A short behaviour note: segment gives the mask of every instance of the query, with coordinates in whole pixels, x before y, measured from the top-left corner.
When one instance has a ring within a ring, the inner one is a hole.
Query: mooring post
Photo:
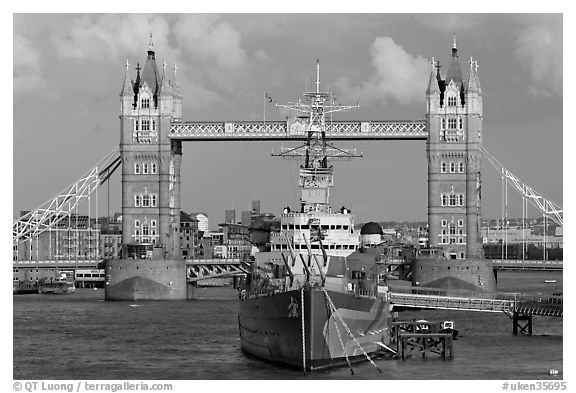
[[[519,333],[523,334],[532,335],[533,331],[532,322],[533,317],[531,314],[525,315],[527,314],[520,314],[516,311],[514,311],[512,319],[513,321],[513,335],[517,335]],[[525,321],[525,325],[521,325],[521,321]]]
[[[425,359],[426,357],[427,339],[426,337],[422,337],[422,358]]]

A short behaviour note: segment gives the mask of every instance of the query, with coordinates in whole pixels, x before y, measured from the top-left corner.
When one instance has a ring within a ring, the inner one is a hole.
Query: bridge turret
[[[180,209],[179,194],[181,150],[181,141],[172,142],[169,137],[173,111],[172,104],[172,91],[165,73],[160,78],[156,62],[151,38],[142,74],[138,64],[136,81],[132,85],[132,92],[125,81],[121,95],[122,108],[121,118],[121,137],[120,150],[122,157],[122,206],[123,258],[151,257],[154,247],[161,247],[163,259],[179,258],[179,238],[178,234]],[[132,97],[133,102],[127,98]]]
[[[457,259],[479,257],[481,253],[481,243],[478,236],[480,232],[478,226],[480,222],[479,179],[480,175],[478,141],[481,134],[481,114],[477,111],[481,98],[476,90],[479,85],[474,74],[472,89],[468,93],[463,80],[458,59],[458,51],[454,34],[454,40],[447,72],[445,78],[440,78],[439,65],[434,64],[438,69],[435,78],[431,70],[428,88],[426,92],[427,102],[428,139],[427,144],[428,170],[428,204],[429,242],[430,246],[443,248],[443,257]]]

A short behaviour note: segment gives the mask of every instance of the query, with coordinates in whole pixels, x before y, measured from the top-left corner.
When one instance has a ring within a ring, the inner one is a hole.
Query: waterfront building
[[[208,259],[213,258],[214,252],[213,238],[209,233],[205,233],[203,237],[199,238],[199,242],[196,255],[194,257],[202,259],[204,258]]]
[[[115,259],[120,258],[121,253],[122,237],[122,233],[120,229],[110,229],[106,230],[102,230],[100,237],[100,254],[101,258],[106,259]]]
[[[98,226],[100,229],[100,255],[102,259],[117,259],[121,257],[122,241],[122,217],[120,213],[116,213],[112,216],[108,217],[100,217],[98,220]]]
[[[209,219],[207,214],[205,213],[191,213],[190,215],[195,218],[198,222],[198,231],[206,233],[209,232]]]
[[[236,211],[232,209],[226,209],[225,212],[224,223],[229,224],[229,223],[234,224],[236,223]]]
[[[260,200],[253,200],[252,203],[252,214],[256,216],[260,215]]]
[[[180,217],[180,250],[182,258],[186,259],[191,258],[195,258],[198,241],[198,220],[181,210]]]
[[[39,260],[56,259],[60,260],[69,259],[98,259],[101,257],[100,248],[100,230],[96,224],[96,220],[90,220],[87,216],[71,214],[49,229],[30,239],[19,243],[16,247],[13,247],[13,260],[31,260],[35,261]]]
[[[483,244],[499,244],[503,243],[514,244],[520,244],[524,243],[536,245],[545,243],[547,248],[563,248],[563,237],[561,236],[535,234],[533,229],[527,228],[523,229],[519,228],[497,229],[483,228],[481,232],[482,236]]]
[[[215,245],[223,245],[224,243],[224,236],[223,232],[219,231],[221,232],[209,232],[208,235],[211,239],[212,244]]]
[[[241,211],[241,220],[240,222],[242,225],[247,227],[251,225],[252,219],[253,218],[252,211]]]
[[[213,258],[215,258],[223,259],[228,258],[228,256],[227,247],[223,245],[218,245],[213,247],[213,254],[212,252]]]
[[[227,258],[244,258],[250,255],[252,250],[252,245],[250,241],[250,234],[249,227],[240,224],[228,223],[220,224],[223,236],[223,244],[226,248]]]

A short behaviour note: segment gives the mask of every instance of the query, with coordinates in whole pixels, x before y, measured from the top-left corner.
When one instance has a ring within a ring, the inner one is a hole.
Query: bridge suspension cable
[[[110,153],[94,167],[82,176],[71,185],[67,187],[54,197],[33,210],[13,221],[13,244],[32,238],[52,228],[72,214],[84,200],[89,200],[91,195],[104,183],[108,180],[121,163],[120,149],[116,149]]]
[[[563,226],[563,210],[561,206],[555,202],[541,195],[512,173],[484,148],[484,146],[480,145],[480,149],[484,155],[494,167],[499,172],[506,181],[511,183],[516,190],[523,197],[547,217],[548,217],[560,226]]]

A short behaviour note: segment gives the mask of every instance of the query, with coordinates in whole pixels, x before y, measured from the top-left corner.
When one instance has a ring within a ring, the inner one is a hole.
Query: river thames
[[[55,379],[108,380],[112,379],[147,380],[280,379],[388,379],[411,380],[443,379],[454,380],[487,380],[500,379],[511,380],[548,379],[561,380],[563,376],[563,318],[534,317],[534,336],[512,336],[512,320],[503,313],[492,313],[437,310],[405,311],[400,313],[399,319],[423,318],[430,320],[453,320],[460,334],[454,345],[455,358],[449,360],[433,357],[402,360],[377,359],[376,363],[382,371],[381,375],[367,362],[354,365],[354,375],[345,367],[303,375],[302,371],[283,367],[247,357],[240,349],[237,321],[239,301],[234,298],[163,302],[144,301],[132,302],[104,302],[104,290],[95,291],[80,289],[72,295],[13,295],[13,378],[24,380]],[[563,291],[562,272],[499,272],[498,291],[519,291],[549,294]],[[558,370],[558,376],[549,376],[549,369]],[[557,280],[546,284],[544,280]]]

